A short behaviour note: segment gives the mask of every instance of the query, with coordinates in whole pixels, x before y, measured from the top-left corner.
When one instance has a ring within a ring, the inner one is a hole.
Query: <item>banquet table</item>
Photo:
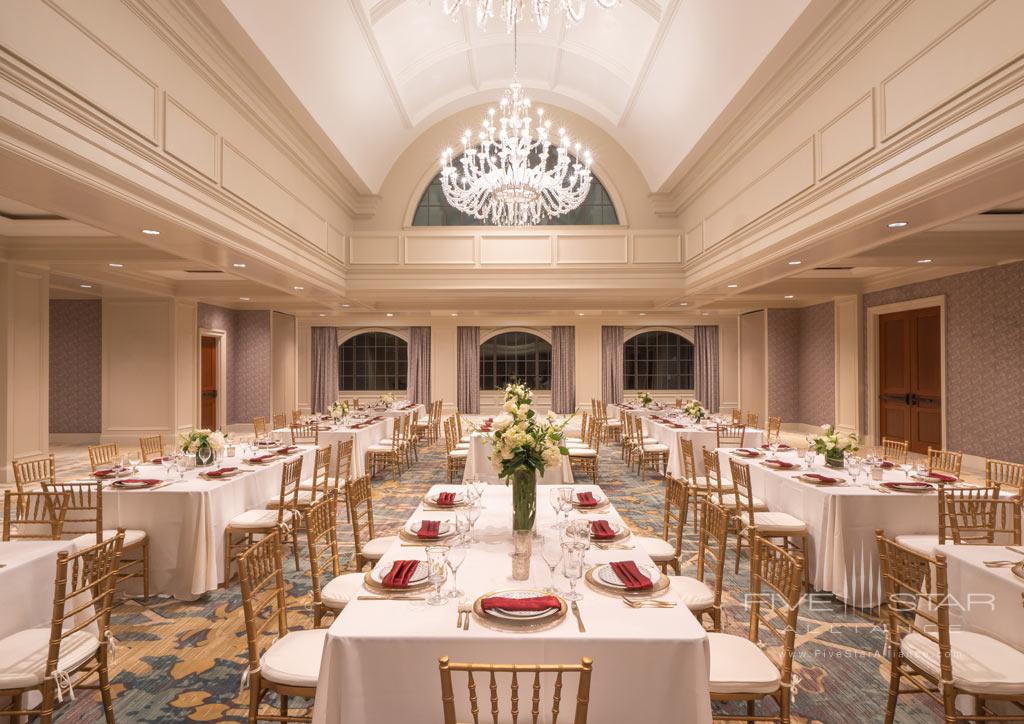
[[[365,460],[367,449],[381,440],[390,436],[394,426],[394,416],[388,416],[381,412],[382,419],[364,427],[353,427],[349,425],[333,425],[328,422],[322,422],[318,435],[319,445],[330,444],[333,448],[336,442],[353,439],[352,461],[349,475],[354,479],[365,475]],[[280,428],[273,431],[275,438],[281,440],[290,442],[291,438],[290,428]]]
[[[173,474],[169,477],[161,465],[140,465],[138,478],[168,479],[168,484],[140,490],[125,490],[106,487],[103,493],[104,527],[146,530],[150,540],[150,594],[171,594],[180,600],[194,600],[206,592],[217,589],[223,578],[223,533],[230,519],[248,510],[265,508],[267,502],[279,496],[283,463],[301,454],[303,479],[312,474],[315,445],[300,445],[295,453],[277,458],[263,465],[244,465],[240,458],[225,458],[223,466],[238,466],[250,471],[219,480],[201,479],[199,469],[188,470],[181,481]],[[131,578],[123,584],[129,591],[135,593],[141,590],[141,581]]]
[[[0,638],[10,635],[22,630],[50,625],[52,615],[57,556],[61,552],[76,553],[79,547],[72,541],[43,541],[25,540],[0,542],[0,610],[3,614],[0,618]]]
[[[810,580],[816,590],[829,591],[850,605],[868,608],[879,605],[882,600],[880,567],[874,530],[883,529],[888,537],[906,534],[937,533],[937,494],[882,492],[874,482],[871,486],[820,486],[798,481],[794,476],[807,470],[776,471],[763,466],[766,455],[751,460],[731,455],[730,449],[720,449],[719,454],[722,473],[731,478],[729,458],[733,457],[741,463],[749,465],[752,493],[766,503],[770,510],[787,513],[807,523],[810,535]],[[848,473],[815,465],[812,471],[851,481]],[[886,470],[883,476],[884,481],[903,481],[906,475],[898,470]],[[798,455],[796,451],[778,453],[778,459],[798,463]]]
[[[966,630],[990,636],[1024,652],[1024,580],[1013,573],[1009,567],[994,568],[986,567],[982,562],[997,560],[1021,560],[1024,556],[1013,553],[1001,545],[938,545],[935,550],[946,556],[949,593],[950,626],[955,630]]]
[[[687,423],[664,422],[664,418],[655,419],[650,415],[643,418],[644,431],[646,435],[669,447],[668,473],[679,480],[683,478],[682,458],[678,440],[682,438],[689,439],[693,445],[696,473],[699,477],[705,475],[702,447],[712,451],[716,449],[718,443],[716,430]],[[764,440],[764,432],[759,429],[750,428],[745,431],[744,444],[749,447],[760,447]]]
[[[699,724],[711,721],[708,681],[708,642],[706,633],[686,607],[630,609],[619,599],[591,590],[581,581],[579,607],[588,631],[580,633],[572,614],[548,630],[510,633],[486,627],[475,616],[468,631],[456,629],[457,608],[454,601],[436,608],[423,601],[351,601],[330,627],[323,652],[313,718],[316,724],[364,724],[386,722],[438,721],[441,713],[438,658],[447,654],[453,661],[501,663],[578,663],[583,655],[594,658],[588,722],[592,724],[620,724],[624,722]],[[535,550],[529,582],[511,581],[511,490],[490,485],[482,496],[484,510],[475,527],[476,539],[458,573],[458,584],[468,602],[493,590],[542,588],[550,583],[549,570]],[[639,548],[629,550],[589,550],[586,564],[632,559],[643,564],[651,561]],[[555,516],[548,504],[549,488],[538,487],[537,530],[550,534]],[[381,560],[384,566],[397,559],[426,558],[422,548],[401,547],[397,541]],[[454,676],[460,721],[470,721],[465,675]],[[561,721],[570,719],[576,679],[567,677]],[[617,511],[611,506],[592,517],[622,523]],[[505,719],[510,705],[507,680],[500,692]],[[444,516],[435,510],[425,514],[421,504],[413,518]],[[600,491],[596,485],[579,485],[576,491]],[[435,490],[463,490],[462,486],[435,486]],[[525,710],[530,692],[520,691]],[[545,685],[545,700],[550,712],[550,692]],[[558,577],[555,584],[564,590],[567,581]]]
[[[607,407],[607,415],[609,419],[620,419],[622,412],[631,413],[643,417],[653,414],[660,414],[670,412],[676,408],[664,407],[655,409],[644,407],[640,405],[624,404],[609,404]]]
[[[424,419],[426,416],[426,408],[424,404],[404,403],[394,403],[396,404],[386,409],[378,410],[376,409],[370,410],[375,414],[383,415],[392,419],[418,411],[418,419]]]
[[[487,433],[473,432],[470,437],[470,441],[464,473],[463,481],[467,482],[476,480],[483,481],[493,484],[504,484],[493,467],[489,459],[491,436]],[[550,485],[559,484],[572,484],[574,480],[568,456],[563,456],[559,468],[547,468],[537,483]]]

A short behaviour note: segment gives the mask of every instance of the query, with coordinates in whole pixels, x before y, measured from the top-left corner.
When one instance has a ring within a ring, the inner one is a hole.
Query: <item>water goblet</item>
[[[557,518],[560,513],[560,494],[558,488],[551,488],[549,491],[549,502]]]
[[[455,513],[455,525],[457,536],[468,543],[468,534],[471,529],[471,525],[465,510],[457,510]]]
[[[208,446],[203,446],[198,450],[197,458],[201,465],[206,466],[210,463],[213,457],[213,450]]]
[[[170,479],[173,468],[174,469],[176,458],[174,455],[169,455],[162,458],[161,462],[165,470],[166,475],[165,479]]]
[[[449,598],[457,598],[461,597],[465,594],[458,589],[457,580],[457,576],[458,570],[466,558],[467,552],[466,546],[459,536],[455,536],[448,548],[446,559],[447,568],[452,571],[452,588],[447,594]]]
[[[542,557],[550,572],[550,586],[544,590],[550,593],[558,593],[557,589],[555,585],[555,571],[559,563],[562,560],[563,550],[560,536],[557,531],[554,534],[545,536],[542,546]]]
[[[779,441],[776,439],[774,439],[769,442],[770,459],[777,459],[777,455],[779,448]]]
[[[130,452],[127,456],[128,463],[131,468],[132,475],[138,474],[138,466],[141,460],[140,452]]]
[[[812,468],[816,459],[816,453],[813,447],[808,447],[805,451],[803,457],[805,466],[808,470]]]
[[[583,560],[583,550],[573,545],[568,544],[564,544],[562,548],[563,552],[562,558],[563,570],[563,574],[569,582],[570,589],[568,593],[563,594],[563,598],[570,601],[576,601],[581,599],[582,595],[576,591],[576,585],[578,580],[582,578],[584,565]]]
[[[445,546],[428,546],[426,550],[428,570],[428,580],[434,587],[434,594],[426,600],[428,604],[436,606],[447,604],[448,597],[441,594],[441,587],[444,581],[446,564],[449,548]]]
[[[474,503],[470,505],[466,508],[466,515],[469,522],[470,529],[468,535],[468,542],[477,542],[473,529],[482,512],[480,506]]]
[[[903,462],[899,467],[904,473],[906,480],[909,481],[910,479],[910,473],[913,469],[913,464],[908,462]]]

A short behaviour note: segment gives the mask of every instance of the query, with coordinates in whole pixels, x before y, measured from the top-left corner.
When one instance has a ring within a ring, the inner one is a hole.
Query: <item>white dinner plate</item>
[[[610,520],[604,519],[608,524],[614,533],[616,537],[620,536],[624,531],[624,527],[620,524]],[[593,520],[602,519],[604,518],[596,518]],[[599,543],[603,541],[598,540]]]
[[[574,493],[573,504],[582,511],[590,510],[601,507],[608,503],[609,501],[608,497],[601,492],[595,492],[591,491],[594,499],[597,501],[595,505],[591,506],[581,506],[578,498]]]
[[[609,563],[598,568],[596,575],[601,582],[607,585],[625,590],[627,587],[621,580],[615,572]],[[660,570],[654,565],[637,563],[637,569],[655,584],[660,580]]]
[[[429,568],[426,561],[420,561],[417,566],[415,571],[409,582],[410,586],[424,582],[428,578]],[[383,581],[392,568],[395,562],[391,562],[383,565],[379,565],[372,570],[371,577],[376,583],[383,585]]]
[[[526,620],[543,619],[559,613],[559,609],[555,608],[538,611],[515,611],[498,608],[490,608],[487,612],[495,617],[500,619],[521,621]],[[537,597],[537,592],[533,591],[508,591],[501,594],[503,598],[521,599]]]
[[[406,530],[410,535],[415,536],[417,535],[423,521],[424,520],[433,520],[432,517],[420,520],[410,520],[406,526]],[[444,537],[454,532],[451,522],[447,520],[441,520],[440,523],[438,535],[439,538]]]
[[[426,496],[426,500],[436,505],[437,503],[439,494],[446,492],[453,492],[455,491],[439,491],[431,493]],[[465,501],[465,492],[455,492],[454,503],[457,504],[461,503]]]

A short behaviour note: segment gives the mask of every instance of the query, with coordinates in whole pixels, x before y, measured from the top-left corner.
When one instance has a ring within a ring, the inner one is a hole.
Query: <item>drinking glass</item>
[[[484,507],[482,501],[483,496],[487,489],[488,485],[486,481],[482,480],[478,480],[474,482],[473,486],[476,490],[477,494],[478,504],[481,509]]]
[[[428,570],[428,580],[434,587],[434,594],[427,599],[427,603],[435,606],[447,604],[448,597],[441,594],[441,587],[444,581],[446,564],[449,548],[445,546],[428,546],[426,550]]]
[[[566,600],[573,601],[581,600],[582,595],[576,591],[576,584],[583,574],[583,550],[573,545],[565,544],[562,548],[563,575],[568,579],[570,588],[569,592],[562,595]]]
[[[460,510],[455,512],[455,521],[456,533],[463,541],[468,543],[468,534],[472,527],[465,511]]]
[[[132,474],[134,475],[138,473],[138,466],[140,462],[141,458],[139,452],[131,452],[127,454],[127,459],[130,466]]]
[[[569,514],[572,510],[572,506],[574,498],[575,492],[572,487],[558,487],[560,503],[559,506],[560,510],[565,516],[565,520],[568,521]]]
[[[563,551],[561,539],[557,531],[544,537],[542,548],[542,557],[550,572],[550,586],[544,590],[550,593],[558,593],[557,589],[555,585],[555,571],[558,564],[562,559]]]
[[[198,452],[197,456],[201,464],[205,466],[208,465],[213,457],[213,453],[212,449],[208,446],[203,446]]]
[[[769,443],[770,458],[774,460],[777,458],[777,454],[779,449],[779,441],[776,439],[772,439]]]
[[[910,473],[913,469],[913,463],[905,462],[899,465],[900,469],[904,472],[907,482],[910,480]]]
[[[179,453],[175,455],[174,464],[177,471],[179,480],[183,480],[187,467],[187,461],[184,453]]]
[[[560,494],[558,488],[551,488],[549,491],[549,502],[557,519],[560,513]]]
[[[477,542],[473,529],[482,512],[480,506],[474,503],[470,505],[465,509],[470,528],[468,536],[467,542]]]
[[[175,455],[170,455],[162,457],[162,465],[164,466],[166,474],[166,479],[170,479],[172,471],[175,465],[176,457]]]
[[[460,536],[455,536],[451,544],[448,548],[446,560],[447,567],[452,571],[453,576],[451,589],[447,594],[449,598],[458,598],[464,595],[462,591],[458,589],[457,580],[457,573],[459,568],[465,560],[467,553],[467,548]]]
[[[805,466],[808,470],[812,468],[814,464],[816,457],[816,452],[812,447],[808,447],[804,453],[804,462]]]

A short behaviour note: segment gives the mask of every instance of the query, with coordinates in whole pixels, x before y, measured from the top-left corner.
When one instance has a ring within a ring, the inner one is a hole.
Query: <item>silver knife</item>
[[[572,612],[577,620],[578,624],[578,628],[580,632],[586,632],[585,626],[582,620],[581,614],[577,602],[572,600],[571,604],[571,608]]]

